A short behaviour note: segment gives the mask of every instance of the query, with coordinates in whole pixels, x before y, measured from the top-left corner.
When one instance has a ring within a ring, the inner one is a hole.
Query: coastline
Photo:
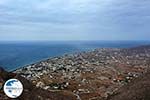
[[[65,54],[78,52],[92,50],[98,48],[126,48],[135,47],[141,45],[145,45],[150,44],[150,42],[148,41],[120,41],[122,42],[116,41],[91,41],[93,42],[87,41],[79,41],[61,42],[57,41],[49,42],[44,41],[39,42],[33,41],[35,42],[11,42],[4,42],[0,43],[0,49],[1,47],[0,54],[1,58],[0,61],[0,65],[3,66],[4,66],[7,71],[12,71],[23,66],[24,66],[48,59],[54,57],[58,56],[62,56]]]
[[[67,53],[62,55],[51,57],[50,57],[36,61],[37,62],[31,62],[33,63],[22,65],[24,66],[19,66],[18,68],[14,69],[13,69],[9,72],[15,72],[15,71],[20,69],[25,68],[31,65],[32,67],[32,65],[36,65],[36,64],[44,62],[48,60],[57,58],[64,57],[67,55],[67,56],[72,55],[74,55],[83,53],[87,52],[86,53],[94,51],[100,49],[121,49],[119,48],[98,48],[94,49],[85,51],[74,52],[72,53]],[[123,49],[130,49],[127,47],[125,48],[120,48]],[[132,48],[134,47],[129,47]],[[136,45],[135,47],[137,47]],[[141,44],[141,46],[142,46],[142,45]]]
[[[56,58],[64,57],[66,55],[71,55],[78,54],[84,52],[89,52],[93,50],[89,50],[90,51],[83,51],[71,53],[67,53],[62,55],[51,57],[50,57],[36,61],[37,62],[32,62],[32,63],[21,66],[13,70],[13,69],[9,72],[15,72],[17,70],[24,68],[28,66],[37,64],[45,61],[48,60]],[[94,50],[96,49],[92,49]]]
[[[123,86],[131,82],[136,78],[139,77],[148,70],[150,65],[149,61],[150,57],[150,45],[144,45],[146,46],[142,46],[125,49],[115,48],[107,48],[95,49],[92,51],[86,52],[82,52],[74,54],[57,57],[38,62],[38,63],[27,66],[22,68],[15,71],[15,73],[19,74],[23,77],[31,81],[37,87],[50,91],[59,91],[63,92],[68,91],[66,92],[72,93],[81,98],[83,99],[81,100],[86,100],[93,97],[94,94],[97,98],[105,98],[109,96],[110,93],[111,95]]]
[[[26,90],[19,99],[28,99],[34,98],[38,99],[39,94],[40,98],[54,100],[52,99],[58,100],[62,99],[66,100],[70,97],[70,100],[86,100],[90,99],[97,100],[141,100],[142,97],[145,100],[149,100],[150,96],[149,97],[150,90],[149,85],[150,69],[149,71],[150,65],[149,61],[150,57],[150,45],[146,45],[148,46],[143,46],[125,49],[110,48],[96,49],[92,51],[88,52],[82,52],[74,54],[58,57],[48,59],[35,64],[34,66],[30,65],[19,70],[15,73],[7,72],[2,69],[0,69],[2,75],[0,78],[2,83],[6,81],[3,75],[6,77],[12,77],[19,79],[24,85],[24,89]],[[59,67],[58,69],[54,66],[51,66],[51,71],[46,64],[51,63],[55,66],[57,62]],[[0,89],[1,96],[0,98],[7,98]],[[97,62],[97,57],[104,58],[102,61],[102,59]],[[76,59],[76,60],[70,63],[72,59]],[[125,62],[122,60],[128,58]],[[68,61],[64,63],[65,59]],[[109,59],[110,56],[113,59]],[[91,62],[87,62],[89,59]],[[120,58],[122,54],[122,58]],[[91,57],[88,59],[86,58]],[[61,66],[64,65],[66,66]]]
[[[15,72],[17,70],[24,68],[28,66],[37,64],[51,59],[63,57],[66,55],[72,55],[84,53],[86,52],[86,53],[94,51],[100,49],[98,50],[103,49],[127,49],[139,47],[146,46],[148,45],[139,45],[139,46],[125,47],[119,48],[115,47],[109,48],[110,47],[104,48],[97,48],[89,50],[83,51],[74,52],[70,53],[66,53],[58,56],[49,57],[33,62],[32,62],[28,64],[26,64],[22,66],[18,66],[17,68],[9,70],[11,71],[9,72]]]

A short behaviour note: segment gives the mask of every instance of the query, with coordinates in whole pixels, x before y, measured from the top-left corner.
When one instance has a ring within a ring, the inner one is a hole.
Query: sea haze
[[[83,41],[60,41],[54,42],[51,41],[47,42],[0,42],[0,66],[4,67],[6,70],[10,71],[26,65],[29,64],[31,64],[51,57],[60,56],[66,54],[78,52],[90,50],[97,48],[124,48],[133,47],[137,46],[150,44],[150,42],[148,41]]]

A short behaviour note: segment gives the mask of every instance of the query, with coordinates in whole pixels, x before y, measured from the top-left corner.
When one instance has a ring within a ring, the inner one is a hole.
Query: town
[[[129,83],[134,79],[137,78],[145,73],[146,73],[150,66],[150,46],[139,46],[141,47],[130,48],[126,49],[126,48],[122,49],[114,48],[102,48],[91,51],[77,53],[65,55],[60,57],[56,57],[45,60],[38,63],[32,64],[16,70],[14,72],[19,74],[32,82],[35,86],[49,91],[56,92],[66,93],[77,97],[77,100],[100,100],[114,94],[120,88],[125,85]]]

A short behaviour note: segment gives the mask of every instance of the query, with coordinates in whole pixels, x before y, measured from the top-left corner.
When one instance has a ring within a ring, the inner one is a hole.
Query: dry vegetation
[[[142,46],[137,48],[125,49],[99,49],[89,52],[84,52],[76,54],[69,55],[65,55],[61,57],[57,57],[48,59],[35,64],[29,65],[15,71],[16,75],[19,74],[18,78],[23,81],[26,88],[23,94],[20,99],[29,100],[34,96],[34,100],[79,100],[128,100],[149,100],[150,84],[149,78],[150,78],[149,72],[150,62],[150,46]],[[5,76],[7,75],[2,75]]]

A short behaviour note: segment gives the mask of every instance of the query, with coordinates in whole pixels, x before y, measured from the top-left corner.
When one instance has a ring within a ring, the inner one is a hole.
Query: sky
[[[0,0],[0,41],[25,41],[40,40],[42,41],[47,40],[51,41],[52,40],[149,40],[150,38],[150,0]]]

